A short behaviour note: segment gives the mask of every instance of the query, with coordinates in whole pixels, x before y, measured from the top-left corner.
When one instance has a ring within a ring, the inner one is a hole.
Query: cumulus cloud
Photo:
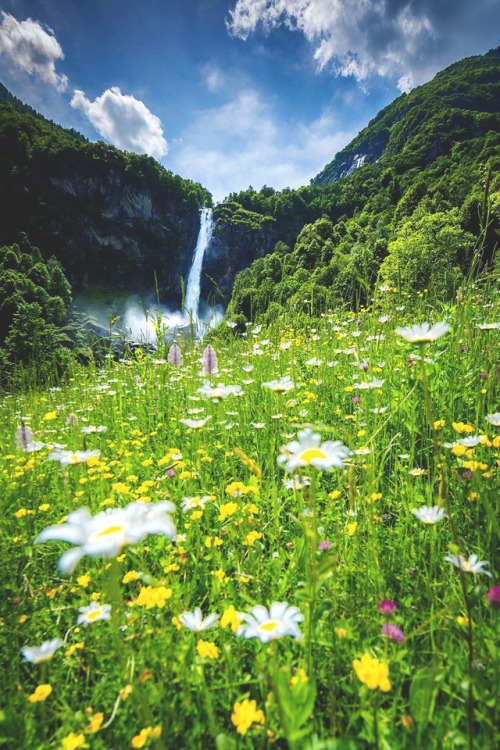
[[[60,91],[65,90],[68,84],[68,79],[66,75],[56,73],[55,67],[56,61],[64,59],[64,53],[52,30],[48,27],[44,28],[39,21],[35,21],[30,18],[24,21],[19,21],[12,15],[2,11],[0,29],[0,56],[9,61],[14,67],[32,75],[36,75]]]
[[[362,84],[373,74],[397,78],[400,90],[407,91],[413,86],[430,79],[439,69],[464,56],[483,53],[498,43],[498,27],[500,20],[499,0],[478,0],[473,4],[468,0],[351,0],[243,0],[237,0],[226,21],[227,30],[234,36],[245,39],[260,26],[267,34],[279,26],[303,33],[305,37],[314,47],[314,57],[319,69],[330,68],[338,75],[353,76]]]
[[[238,92],[222,106],[210,108],[197,113],[178,145],[173,145],[169,160],[169,168],[206,186],[219,201],[232,192],[247,188],[251,184],[257,190],[265,184],[276,188],[297,187],[307,184],[357,132],[356,125],[352,129],[342,130],[333,114],[326,113],[311,122],[301,121],[290,122],[277,116],[272,105],[254,88],[248,87]]]
[[[93,101],[89,100],[83,91],[75,90],[71,102],[73,108],[82,110],[101,136],[109,141],[120,149],[142,154],[148,154],[158,159],[166,155],[168,151],[168,145],[163,133],[162,124],[159,118],[150,111],[143,102],[130,95],[122,94],[119,87],[111,87]]]

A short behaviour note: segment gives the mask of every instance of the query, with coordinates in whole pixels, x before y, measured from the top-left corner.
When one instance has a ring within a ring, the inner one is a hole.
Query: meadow
[[[281,315],[271,326],[223,324],[204,341],[180,340],[178,349],[165,342],[153,354],[139,349],[118,360],[109,355],[101,366],[74,367],[69,376],[44,389],[29,386],[3,395],[0,404],[0,472],[2,575],[0,646],[2,653],[0,739],[5,747],[66,749],[181,748],[328,750],[499,747],[500,648],[499,397],[500,286],[495,275],[459,291],[456,302],[379,286],[369,308],[325,312],[321,317]]]

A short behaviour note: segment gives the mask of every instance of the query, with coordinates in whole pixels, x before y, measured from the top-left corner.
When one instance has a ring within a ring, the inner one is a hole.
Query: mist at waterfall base
[[[102,331],[103,335],[111,333],[120,338],[136,343],[156,344],[159,328],[163,340],[174,340],[177,336],[193,332],[196,338],[202,338],[205,331],[209,328],[215,327],[223,319],[224,309],[221,305],[203,305],[200,299],[201,277],[204,254],[212,236],[213,228],[212,209],[204,208],[200,210],[200,228],[196,246],[193,253],[191,267],[187,281],[183,310],[171,309],[168,305],[158,304],[153,293],[146,295],[141,299],[138,295],[123,293],[116,293],[104,301],[95,295],[83,294],[75,299],[74,308],[88,316],[93,327]]]

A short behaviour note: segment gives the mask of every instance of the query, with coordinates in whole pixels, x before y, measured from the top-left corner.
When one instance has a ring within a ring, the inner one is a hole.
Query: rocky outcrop
[[[220,204],[214,211],[214,229],[211,241],[205,252],[202,273],[202,296],[205,300],[212,299],[216,302],[228,303],[236,274],[255,260],[272,251],[276,242],[275,222],[274,218],[243,210],[239,204]]]

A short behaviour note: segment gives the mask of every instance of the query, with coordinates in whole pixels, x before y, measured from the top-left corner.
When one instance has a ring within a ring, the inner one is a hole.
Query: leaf
[[[421,725],[421,729],[425,726],[432,717],[436,698],[438,690],[436,689],[434,670],[429,668],[423,668],[414,675],[410,688],[410,692],[409,699],[411,714],[414,720]]]

